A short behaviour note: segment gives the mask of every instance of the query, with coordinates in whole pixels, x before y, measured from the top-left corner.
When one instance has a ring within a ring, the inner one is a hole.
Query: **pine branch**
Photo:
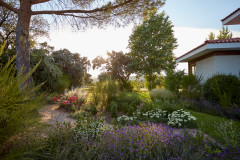
[[[31,2],[31,4],[35,5],[33,4],[38,4],[48,2],[51,0],[33,0],[29,1]]]
[[[0,6],[1,6],[11,11],[12,11],[17,14],[18,13],[18,9],[16,8],[15,8],[2,0],[0,0]]]
[[[79,10],[81,9],[73,10],[59,10],[51,11],[53,10],[39,11],[34,11],[33,10],[32,15],[47,14],[63,15],[64,16],[65,14],[72,13],[89,13],[104,12],[106,11],[115,9],[123,6],[128,4],[132,2],[138,2],[135,0],[128,0],[124,2],[110,7],[102,6],[104,7],[94,9],[92,10]]]

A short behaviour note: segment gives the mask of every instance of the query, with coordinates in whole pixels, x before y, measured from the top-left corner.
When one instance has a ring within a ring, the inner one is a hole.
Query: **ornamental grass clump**
[[[149,93],[151,99],[154,100],[170,101],[172,101],[175,97],[174,93],[167,89],[152,89]]]
[[[196,117],[193,116],[189,113],[191,112],[187,112],[182,109],[175,111],[172,113],[168,115],[168,125],[175,127],[186,128],[192,128],[196,127]]]
[[[98,82],[93,86],[91,94],[90,100],[100,108],[102,109],[100,110],[110,110],[110,102],[115,100],[117,95],[118,87],[116,81],[110,80],[103,82]]]

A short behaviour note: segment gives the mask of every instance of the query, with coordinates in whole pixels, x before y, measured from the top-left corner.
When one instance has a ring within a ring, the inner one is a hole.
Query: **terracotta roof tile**
[[[227,39],[223,39],[211,40],[207,40],[206,39],[205,44],[212,43],[229,43],[240,42],[240,38],[231,38]]]
[[[228,18],[240,10],[240,8],[237,9],[226,17],[221,20],[222,21],[226,20]]]
[[[198,50],[196,49],[200,48],[205,45],[208,44],[223,43],[233,43],[240,42],[240,38],[232,38],[228,39],[224,39],[210,40],[206,40],[204,43],[197,47],[193,49],[179,57],[176,59],[179,59],[195,50]]]

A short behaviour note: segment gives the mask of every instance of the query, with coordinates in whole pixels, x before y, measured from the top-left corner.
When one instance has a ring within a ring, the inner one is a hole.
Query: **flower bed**
[[[191,112],[187,112],[181,109],[173,112],[174,113],[168,114],[167,115],[167,111],[163,111],[160,109],[155,108],[155,109],[143,113],[139,111],[133,113],[133,116],[129,117],[125,115],[122,116],[117,118],[116,121],[118,124],[125,125],[139,124],[141,122],[150,122],[159,123],[159,122],[166,123],[167,121],[168,125],[169,125],[173,127],[184,128],[195,128],[196,126],[196,117],[193,116],[189,113]]]
[[[83,98],[78,98],[76,94],[75,94],[72,96],[71,96],[60,94],[59,96],[55,97],[54,96],[52,100],[59,105],[59,108],[64,109],[66,111],[70,111],[81,110],[84,106],[86,102],[87,101]]]
[[[175,134],[172,128],[158,124],[150,123],[123,127],[119,129],[104,130],[98,120],[96,123],[92,117],[88,119],[81,119],[76,123],[80,124],[74,129],[70,127],[63,127],[55,128],[56,131],[43,141],[40,141],[39,148],[31,153],[27,152],[25,158],[42,159],[100,159],[98,160],[107,159],[119,159],[117,160],[133,159],[152,160],[157,159],[161,160],[170,159],[207,160],[212,159],[240,159],[240,152],[237,148],[227,149],[220,146],[204,138],[199,132],[195,137],[188,133],[182,134]]]

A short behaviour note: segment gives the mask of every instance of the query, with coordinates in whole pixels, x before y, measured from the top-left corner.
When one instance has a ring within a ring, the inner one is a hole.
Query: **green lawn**
[[[139,97],[141,101],[150,101],[150,97],[148,93],[149,92],[122,92],[121,94],[125,95],[123,96],[125,97],[129,97],[138,96]]]
[[[215,128],[216,123],[227,122],[228,122],[232,121],[233,123],[233,128],[236,129],[240,134],[240,122],[238,121],[234,121],[231,120],[224,117],[215,116],[199,112],[197,112],[190,110],[186,110],[192,113],[191,114],[197,118],[197,122],[199,129],[200,129],[205,133],[209,135],[215,139],[223,143],[225,143],[224,137],[220,136]],[[230,130],[229,132],[231,132]]]
[[[213,138],[220,142],[225,144],[226,142],[226,137],[224,140],[224,137],[219,134],[218,135],[218,130],[216,130],[216,123],[230,122],[232,121],[233,123],[232,128],[239,133],[240,133],[240,122],[238,121],[233,121],[224,117],[215,116],[208,114],[194,111],[185,109],[186,110],[190,112],[191,112],[191,114],[197,118],[197,124],[199,129]],[[145,101],[151,101],[150,97],[148,93],[149,92],[124,92],[124,96],[125,95],[129,97],[136,95],[142,100]],[[231,134],[231,132],[232,131],[228,130],[228,134]]]

